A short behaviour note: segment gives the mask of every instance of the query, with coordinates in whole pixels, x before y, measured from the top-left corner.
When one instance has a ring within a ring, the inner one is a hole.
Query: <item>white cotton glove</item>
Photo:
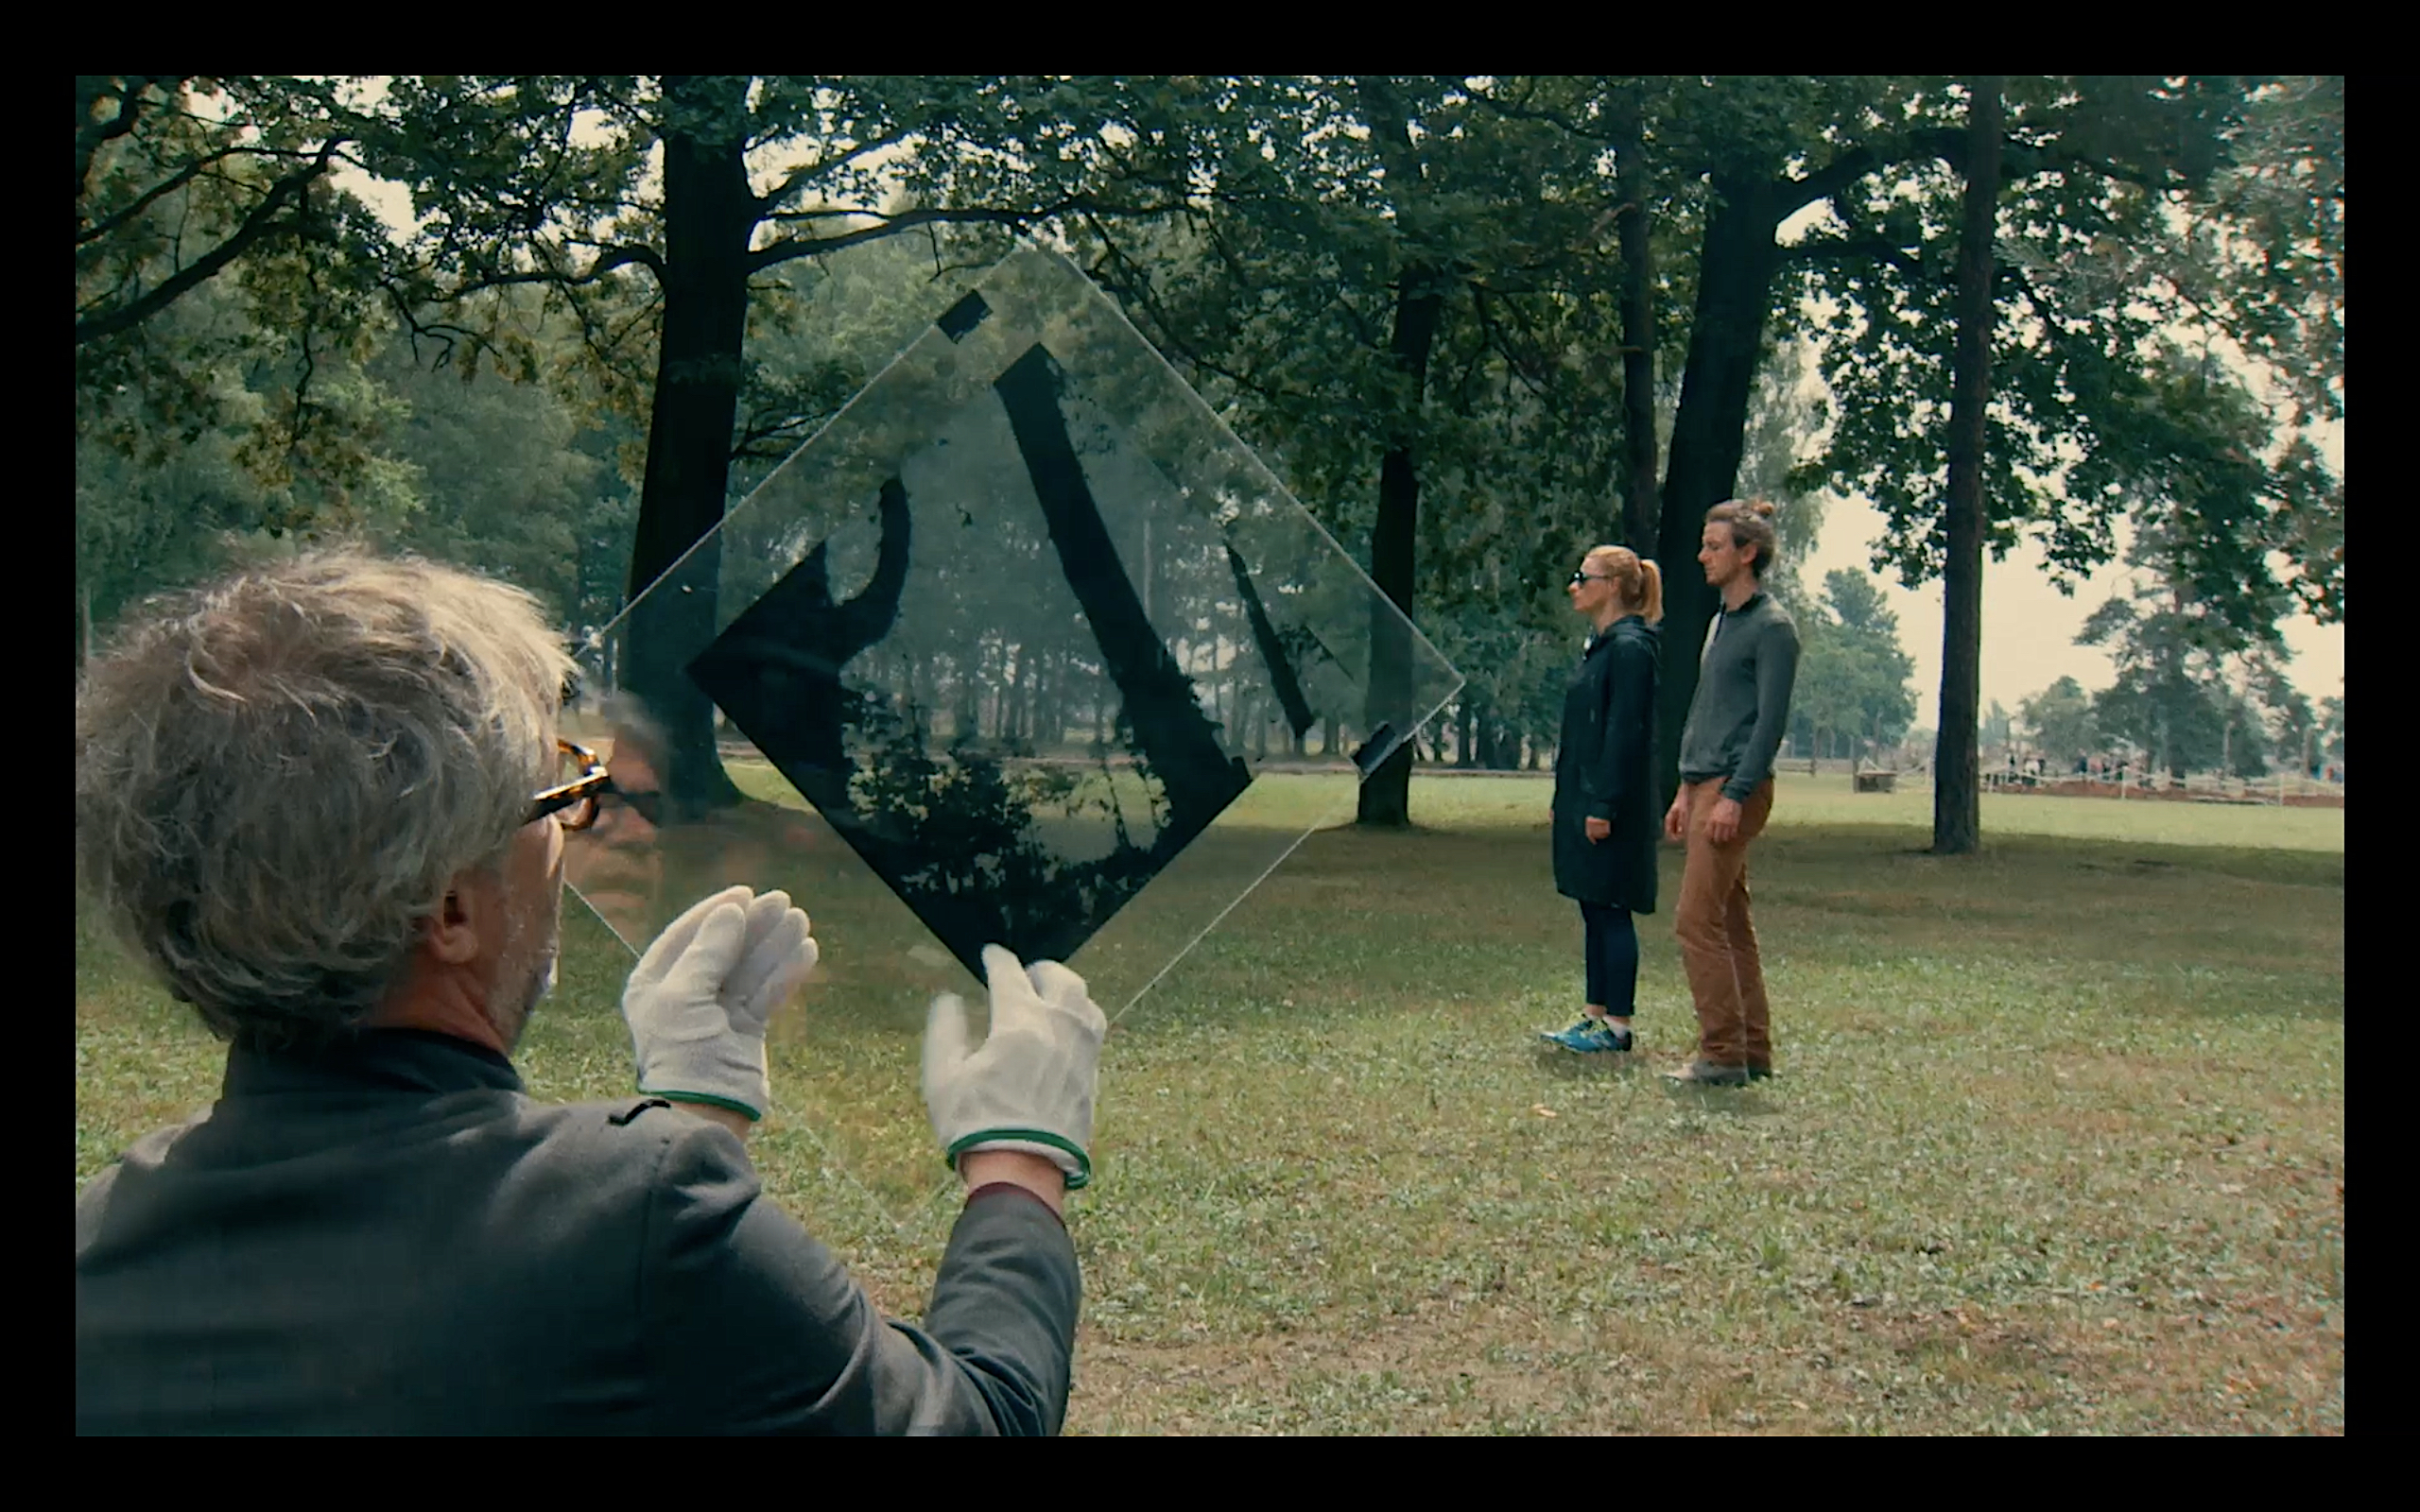
[[[991,1000],[991,1029],[980,1050],[969,1051],[965,1003],[955,994],[943,993],[932,1003],[923,1054],[923,1090],[933,1127],[954,1169],[960,1156],[979,1150],[1018,1150],[1050,1159],[1063,1172],[1069,1191],[1086,1186],[1092,1174],[1089,1157],[1099,1047],[1108,1023],[1079,976],[1056,962],[1041,962],[1026,970],[1011,951],[988,945],[982,954]]]
[[[753,897],[748,887],[734,885],[699,902],[664,930],[641,958],[627,983],[621,1007],[632,1037],[639,1090],[652,1096],[727,1107],[757,1121],[771,1105],[764,1041],[770,1016],[800,986],[820,956],[805,915],[780,890]]]

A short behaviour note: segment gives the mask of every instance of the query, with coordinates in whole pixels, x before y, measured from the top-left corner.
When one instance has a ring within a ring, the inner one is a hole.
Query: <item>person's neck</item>
[[[1743,573],[1725,585],[1720,593],[1726,612],[1735,612],[1761,592],[1760,582],[1754,576]]]
[[[511,1051],[486,1011],[486,992],[469,972],[442,968],[430,970],[416,963],[411,974],[372,1019],[372,1027],[419,1029],[447,1035],[483,1047],[509,1057]]]
[[[1592,620],[1597,634],[1601,635],[1621,619],[1628,617],[1634,611],[1625,607],[1616,605],[1600,610]]]

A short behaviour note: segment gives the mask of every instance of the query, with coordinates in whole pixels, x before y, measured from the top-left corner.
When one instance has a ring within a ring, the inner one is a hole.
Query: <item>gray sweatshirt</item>
[[[1683,730],[1679,775],[1689,783],[1725,778],[1722,795],[1743,803],[1768,777],[1787,730],[1799,648],[1794,624],[1770,594],[1760,590],[1736,610],[1720,611],[1712,621],[1701,658],[1700,678]]]

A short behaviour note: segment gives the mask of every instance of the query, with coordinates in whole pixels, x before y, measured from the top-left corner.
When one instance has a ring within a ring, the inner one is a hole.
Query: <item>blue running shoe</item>
[[[1629,1052],[1634,1047],[1631,1032],[1616,1032],[1605,1022],[1585,1015],[1579,1022],[1562,1031],[1541,1033],[1541,1038],[1568,1050],[1581,1053]]]

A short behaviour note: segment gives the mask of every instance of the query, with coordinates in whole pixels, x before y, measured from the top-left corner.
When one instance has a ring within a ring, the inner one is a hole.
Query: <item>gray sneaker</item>
[[[1746,1066],[1723,1066],[1699,1059],[1677,1071],[1665,1073],[1667,1078],[1679,1083],[1720,1087],[1743,1087],[1752,1079],[1752,1069]]]

